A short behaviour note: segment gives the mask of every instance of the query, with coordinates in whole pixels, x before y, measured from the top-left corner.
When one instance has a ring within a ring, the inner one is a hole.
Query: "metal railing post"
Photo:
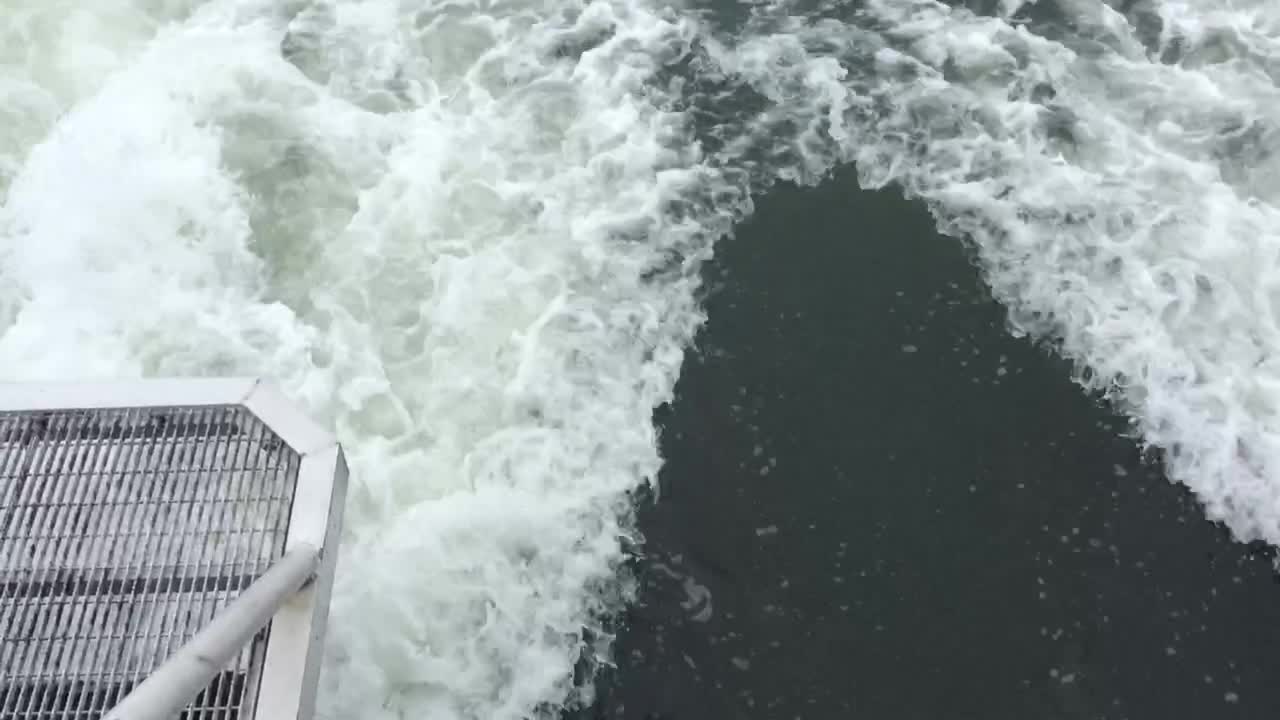
[[[199,632],[134,689],[105,716],[102,720],[172,720],[270,620],[287,600],[313,578],[319,565],[320,555],[318,548],[306,543],[301,543],[275,563]]]

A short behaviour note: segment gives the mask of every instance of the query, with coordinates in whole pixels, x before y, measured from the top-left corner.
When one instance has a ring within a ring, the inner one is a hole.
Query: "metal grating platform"
[[[143,381],[120,385],[0,386],[0,718],[7,720],[98,720],[258,579],[296,541],[335,546],[347,470],[335,442],[291,408],[270,386],[252,379],[223,381]],[[324,554],[319,577],[228,663],[178,717],[196,720],[309,716],[335,551]]]

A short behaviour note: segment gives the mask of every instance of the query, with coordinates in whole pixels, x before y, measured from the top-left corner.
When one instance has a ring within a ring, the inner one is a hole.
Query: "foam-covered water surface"
[[[87,4],[0,0],[0,370],[6,379],[185,374],[268,373],[338,430],[352,458],[354,480],[321,698],[325,717],[521,718],[591,697],[574,670],[607,657],[607,618],[631,592],[620,566],[632,528],[630,494],[660,469],[652,409],[667,400],[701,319],[698,264],[750,204],[746,196],[779,178],[814,182],[852,161],[866,187],[895,183],[927,201],[946,231],[971,241],[1016,329],[1056,340],[1090,386],[1112,392],[1145,442],[1168,452],[1170,476],[1188,485],[1242,539],[1280,540],[1277,421],[1280,386],[1275,315],[1280,133],[1280,12],[1269,2],[1143,2],[1123,11],[1089,0],[996,3],[994,16],[924,0],[744,5],[733,18],[648,0],[451,0],[428,4],[396,0],[123,0]]]
[[[673,219],[670,201],[714,182],[650,78],[695,30],[675,13],[622,3],[579,5],[534,2],[418,4],[382,0],[356,3],[209,2],[196,7],[126,2],[76,12],[29,3],[4,14],[5,108],[16,120],[4,125],[0,364],[7,379],[168,374],[269,373],[339,430],[351,456],[355,482],[335,599],[322,703],[325,717],[513,718],[566,701],[585,634],[627,591],[616,570],[631,514],[627,493],[658,470],[652,408],[669,397],[684,348],[701,319],[693,300],[697,261],[722,223],[715,210]]]

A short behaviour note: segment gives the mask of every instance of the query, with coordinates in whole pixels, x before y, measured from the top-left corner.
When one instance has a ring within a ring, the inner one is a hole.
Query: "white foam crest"
[[[350,455],[353,479],[320,704],[322,718],[521,718],[556,707],[573,693],[572,672],[581,652],[596,660],[584,627],[607,641],[599,616],[628,595],[617,573],[631,512],[627,493],[655,474],[659,465],[651,410],[670,396],[684,349],[702,318],[694,302],[697,263],[728,216],[713,208],[673,213],[669,203],[717,182],[684,138],[682,117],[660,109],[668,93],[652,81],[663,61],[686,46],[695,29],[672,13],[625,2],[454,2],[429,6],[393,0],[299,3],[227,0],[190,8],[141,44],[133,32],[99,37],[122,61],[53,104],[68,110],[57,123],[44,116],[11,139],[22,151],[0,219],[0,367],[7,379],[266,372],[338,429]],[[45,90],[45,81],[24,65],[23,86]]]
[[[1206,54],[1205,60],[1223,62],[1255,62],[1262,59],[1274,71],[1276,61],[1280,59],[1280,6],[1266,0],[1233,0],[1229,2],[1195,0],[1155,0],[1153,10],[1162,21],[1161,38],[1162,45],[1167,46],[1177,41],[1182,41]]]
[[[8,183],[20,167],[27,149],[47,132],[59,115],[80,99],[95,91],[106,77],[132,59],[161,24],[180,18],[189,11],[196,0],[157,1],[144,3],[127,0],[103,0],[88,8],[75,0],[0,0],[0,95],[5,101],[0,107],[0,202],[4,199]]]
[[[1278,54],[1274,4],[1162,3],[1167,38],[1182,35],[1183,63],[1159,62],[1163,49],[1148,50],[1122,18],[1097,2],[1064,5],[1090,41],[1070,33],[1060,42],[1035,35],[1019,24],[924,0],[870,0],[854,24],[787,17],[783,5],[760,11],[754,32],[712,50],[720,64],[774,98],[787,91],[791,116],[810,127],[831,127],[832,141],[808,144],[804,162],[812,171],[854,159],[866,187],[895,182],[929,202],[945,231],[973,238],[996,295],[1010,306],[1015,327],[1059,340],[1062,353],[1081,364],[1084,383],[1112,393],[1133,415],[1146,441],[1168,452],[1169,474],[1197,492],[1211,517],[1224,521],[1240,539],[1280,542],[1280,332],[1277,320],[1280,284],[1280,177],[1274,153],[1280,92],[1268,79]],[[1210,53],[1207,45],[1226,32],[1237,45]],[[830,69],[837,58],[848,76]]]

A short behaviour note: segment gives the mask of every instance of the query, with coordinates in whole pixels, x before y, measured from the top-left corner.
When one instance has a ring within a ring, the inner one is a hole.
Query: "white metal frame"
[[[272,383],[261,378],[167,379],[42,383],[0,383],[0,411],[22,411],[234,405],[245,407],[301,457],[283,557],[312,557],[319,548],[318,565],[308,565],[307,574],[314,568],[314,579],[297,592],[292,592],[270,619],[271,627],[256,697],[251,699],[255,720],[312,720],[347,486],[348,470],[344,455],[335,437],[311,420]]]

